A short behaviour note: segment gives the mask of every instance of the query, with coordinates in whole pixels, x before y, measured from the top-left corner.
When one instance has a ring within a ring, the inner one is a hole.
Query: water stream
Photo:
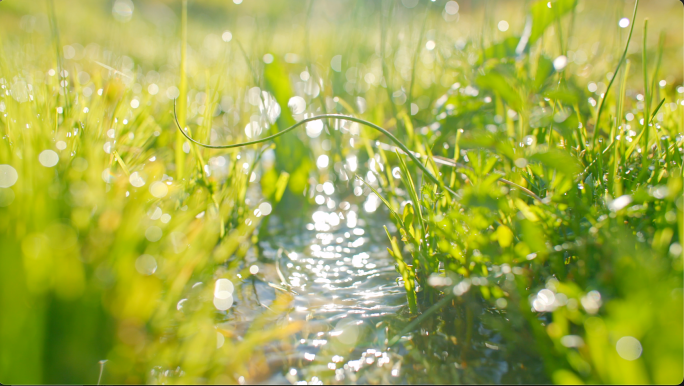
[[[322,204],[310,216],[285,222],[274,218],[270,223],[271,237],[261,242],[263,255],[276,261],[282,276],[296,294],[288,318],[305,322],[303,330],[292,339],[292,344],[272,350],[268,357],[270,375],[258,381],[268,383],[316,384],[321,383],[409,383],[428,382],[439,383],[459,381],[469,383],[528,382],[538,378],[530,378],[529,364],[525,368],[522,355],[513,361],[500,344],[502,337],[477,322],[467,362],[460,355],[460,348],[453,337],[442,332],[438,321],[423,328],[420,334],[404,336],[394,347],[387,348],[388,334],[402,329],[409,321],[405,293],[392,259],[386,251],[385,217],[380,213],[367,213],[356,205],[343,202],[331,209]],[[254,287],[262,303],[267,303],[275,297],[275,289],[262,282]]]

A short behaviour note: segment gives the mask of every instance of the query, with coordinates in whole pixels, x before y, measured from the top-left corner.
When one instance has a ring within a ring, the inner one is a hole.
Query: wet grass
[[[1,3],[0,54],[0,284],[0,323],[0,381],[12,383],[228,383],[257,382],[287,371],[292,362],[274,366],[272,353],[286,358],[306,323],[290,319],[292,298],[299,290],[285,281],[277,262],[263,252],[273,226],[316,209],[323,182],[333,182],[337,196],[364,208],[359,215],[384,221],[387,239],[380,241],[396,264],[398,285],[406,291],[406,307],[375,327],[384,337],[375,343],[402,360],[359,372],[362,381],[554,383],[677,383],[684,377],[682,287],[682,147],[684,128],[681,43],[667,24],[654,45],[643,16],[657,11],[639,2],[598,4],[565,0],[529,2],[497,30],[494,8],[461,1],[458,13],[452,4],[399,2],[349,2],[350,11],[319,2],[231,5],[182,1],[144,4],[119,1],[114,5],[92,2],[68,15],[50,0],[45,10],[33,4]],[[308,371],[324,382],[349,382],[332,368]],[[602,11],[610,33],[597,33],[588,11]],[[275,288],[274,299],[260,299],[256,282]],[[623,29],[609,11],[629,20]],[[108,36],[97,22],[116,32]]]

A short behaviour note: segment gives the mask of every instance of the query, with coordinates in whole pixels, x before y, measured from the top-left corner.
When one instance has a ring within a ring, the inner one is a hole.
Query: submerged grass
[[[635,0],[627,40],[604,50],[622,53],[616,58],[601,52],[612,38],[604,34],[585,44],[591,25],[585,7],[601,6],[573,0],[527,1],[524,13],[496,29],[491,23],[473,26],[474,34],[459,33],[482,8],[468,2],[418,2],[357,3],[344,23],[377,40],[345,43],[344,60],[337,58],[335,23],[343,10],[334,4],[286,2],[244,5],[256,18],[232,18],[243,8],[208,1],[145,5],[120,0],[102,15],[101,3],[84,4],[84,13],[112,24],[120,33],[140,36],[140,41],[112,40],[62,33],[53,2],[48,0],[49,29],[40,30],[41,11],[29,4],[0,5],[23,33],[12,35],[2,26],[0,65],[0,312],[13,317],[0,319],[0,382],[23,383],[239,383],[264,381],[279,373],[288,380],[307,364],[296,356],[295,334],[309,330],[305,322],[291,320],[293,297],[308,294],[285,280],[279,264],[282,247],[272,261],[261,243],[285,218],[309,213],[324,181],[333,183],[338,196],[364,208],[358,215],[385,217],[386,249],[397,265],[397,283],[406,293],[406,307],[376,325],[379,345],[400,360],[350,370],[332,361],[327,368],[308,370],[309,382],[397,381],[401,382],[602,383],[677,383],[684,377],[682,286],[682,154],[684,123],[681,48],[661,33],[652,65],[645,20],[640,51],[629,45],[644,5]],[[263,36],[256,27],[266,25],[274,31],[298,30],[285,15],[303,23],[302,61],[281,35]],[[276,291],[266,300],[261,284]],[[488,9],[485,19],[495,21],[495,8]],[[213,20],[220,10],[231,22]],[[373,379],[375,366],[386,373]],[[243,55],[233,58],[236,43]],[[617,15],[625,11],[613,2]]]

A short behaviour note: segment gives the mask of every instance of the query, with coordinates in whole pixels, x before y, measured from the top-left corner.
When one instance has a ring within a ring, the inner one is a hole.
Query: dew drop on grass
[[[129,21],[132,17],[134,9],[133,3],[129,0],[116,0],[114,4],[112,9],[112,13],[115,19],[120,22],[125,22]]]
[[[342,56],[340,55],[335,55],[331,60],[331,68],[336,72],[341,72],[342,60]]]
[[[223,345],[225,341],[225,337],[219,332],[217,332],[217,349],[221,348]]]
[[[18,178],[18,174],[16,170],[10,165],[2,164],[4,165],[0,165],[0,188],[9,188],[17,182]]]
[[[145,182],[143,178],[140,174],[139,172],[133,172],[129,177],[129,183],[135,187],[141,187],[145,185]]]
[[[220,311],[224,311],[230,308],[233,304],[233,297],[231,296],[226,297],[228,298],[222,299],[214,297],[214,307],[216,307],[216,309]]]
[[[323,129],[323,122],[319,120],[314,120],[316,121],[311,121],[306,124],[306,131],[307,135],[311,138],[317,138],[321,133]]]
[[[108,167],[105,169],[104,169],[101,175],[104,182],[109,183],[110,183],[114,182],[115,178],[115,177]]]
[[[59,160],[59,156],[58,155],[55,151],[51,150],[45,150],[39,154],[39,163],[45,167],[53,167],[57,164]]]
[[[140,274],[149,276],[155,273],[157,268],[157,264],[156,259],[152,256],[148,254],[144,254],[136,259],[135,265],[136,269]]]
[[[215,285],[214,298],[225,299],[231,296],[234,290],[234,285],[228,278],[222,278],[217,280],[216,281]]]
[[[248,123],[245,128],[245,133],[248,139],[252,139],[256,137],[261,134],[261,128],[258,122],[254,121],[253,121],[249,123]]]
[[[568,60],[566,56],[562,55],[556,58],[553,62],[554,70],[559,71],[563,70],[566,66],[568,62]]]
[[[456,15],[459,11],[459,4],[455,1],[448,1],[445,6],[445,12],[449,15]]]
[[[304,99],[299,96],[295,96],[289,99],[288,106],[294,115],[302,114],[305,111],[306,107],[306,103]]]
[[[165,197],[168,193],[168,189],[167,185],[162,182],[158,181],[151,184],[149,189],[151,194],[155,197],[157,198],[161,198]]]
[[[162,210],[158,207],[156,207],[150,212],[152,213],[148,212],[150,219],[155,220],[159,219],[162,215],[163,214]]]
[[[272,210],[272,206],[268,202],[264,202],[259,205],[258,209],[261,213],[262,215],[266,216],[270,214]]]
[[[624,336],[618,340],[616,346],[616,350],[619,356],[624,359],[629,361],[633,361],[637,359],[641,356],[643,349],[640,341],[633,337],[629,336]]]
[[[504,32],[508,30],[509,28],[509,23],[505,20],[500,20],[497,26],[500,31]]]
[[[159,241],[161,238],[163,233],[161,229],[162,228],[160,228],[156,226],[150,226],[145,232],[145,236],[148,241],[153,242]]]
[[[316,163],[318,167],[318,168],[322,169],[328,167],[329,163],[329,158],[326,154],[319,156]]]

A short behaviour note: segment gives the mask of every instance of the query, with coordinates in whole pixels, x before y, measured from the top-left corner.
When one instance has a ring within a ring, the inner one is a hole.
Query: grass
[[[460,1],[459,21],[450,21],[445,2],[421,3],[409,10],[400,2],[356,3],[347,14],[338,4],[288,2],[231,4],[215,1],[135,2],[130,21],[122,0],[120,13],[103,2],[89,2],[67,14],[52,0],[40,5],[3,2],[0,18],[0,169],[0,311],[13,317],[0,320],[0,381],[14,383],[217,383],[260,382],[273,371],[266,350],[285,357],[295,346],[292,336],[307,326],[288,320],[293,293],[276,264],[266,259],[262,244],[279,218],[300,217],[315,207],[311,193],[317,184],[333,180],[339,194],[359,204],[376,194],[384,209],[360,215],[382,217],[388,239],[381,242],[396,263],[398,283],[406,292],[406,307],[385,322],[387,348],[408,363],[401,372],[406,382],[486,382],[494,358],[508,366],[498,383],[676,383],[684,377],[682,286],[682,152],[684,125],[680,70],[681,46],[667,22],[655,45],[641,19],[669,14],[636,2],[533,1],[521,12],[493,0],[481,24],[482,6]],[[632,13],[624,42],[613,16],[603,18],[604,33],[596,33],[590,7],[618,15]],[[274,302],[264,305],[253,289],[257,280],[277,289]],[[219,296],[215,282],[227,278],[235,290]],[[289,106],[294,95],[305,101],[305,110],[294,115]],[[333,56],[342,55],[342,71],[330,69]],[[321,369],[316,375],[333,383],[335,372]],[[507,18],[508,32],[495,28],[497,18]],[[315,165],[321,155],[329,156],[328,167]],[[358,170],[347,162],[357,156]]]

